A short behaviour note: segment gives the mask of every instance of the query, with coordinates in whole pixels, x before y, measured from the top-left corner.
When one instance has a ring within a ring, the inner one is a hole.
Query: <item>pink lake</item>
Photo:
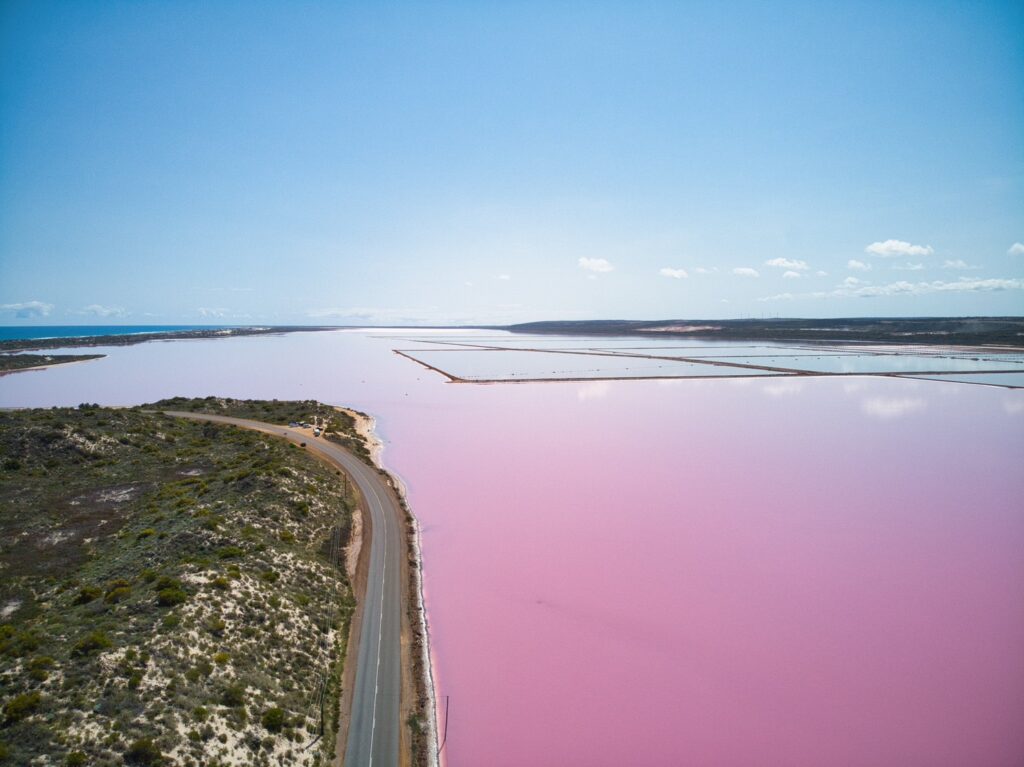
[[[938,382],[867,378],[599,382],[476,386],[452,384],[393,354],[390,338],[334,333],[112,348],[108,360],[0,378],[0,405],[133,404],[169,395],[306,398],[351,405],[375,414],[387,443],[384,462],[408,484],[411,506],[422,524],[426,586],[439,691],[452,701],[445,751],[449,767],[497,765],[1020,765],[1024,755],[1024,392]]]

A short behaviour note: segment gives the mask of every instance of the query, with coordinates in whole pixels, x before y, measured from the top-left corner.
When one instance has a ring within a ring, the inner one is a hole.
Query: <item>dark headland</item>
[[[501,328],[515,333],[574,335],[593,335],[692,338],[704,340],[753,341],[851,342],[886,344],[994,345],[1024,347],[1024,317],[915,317],[911,318],[865,318],[809,319],[796,318],[709,320],[619,320],[547,321],[516,324]]]
[[[162,331],[124,334],[99,334],[91,336],[60,337],[21,339],[9,339],[0,341],[0,352],[31,351],[71,347],[124,346],[159,340],[193,340],[276,334],[295,332],[308,332],[334,330],[339,328],[327,326],[253,326],[249,327],[216,328]]]

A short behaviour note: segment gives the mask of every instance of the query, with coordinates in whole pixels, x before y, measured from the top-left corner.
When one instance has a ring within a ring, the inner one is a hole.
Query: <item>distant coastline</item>
[[[63,338],[77,338],[95,336],[126,335],[145,333],[159,333],[201,330],[221,330],[236,327],[231,325],[197,325],[172,324],[168,325],[38,325],[32,326],[24,325],[0,326],[0,341]]]
[[[0,327],[0,352],[32,351],[58,348],[131,345],[156,340],[206,339],[275,334],[291,332],[308,332],[334,330],[339,328],[331,326],[86,326],[12,327]],[[41,335],[47,332],[59,332],[63,335]]]
[[[516,324],[499,328],[516,333],[575,335],[606,335],[684,338],[699,338],[703,340],[754,341],[852,342],[885,344],[982,345],[1024,346],[1024,317],[899,317],[895,318],[840,318],[818,319],[794,318],[712,320],[686,320],[678,319],[647,321],[627,320],[547,321]]]

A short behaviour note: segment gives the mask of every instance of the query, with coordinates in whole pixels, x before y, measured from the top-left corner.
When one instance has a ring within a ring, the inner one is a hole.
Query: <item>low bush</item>
[[[52,668],[55,664],[55,660],[48,656],[40,656],[30,660],[27,666],[30,678],[36,681],[45,681],[48,677],[48,670]]]
[[[273,707],[266,710],[261,717],[261,724],[270,732],[278,733],[283,729],[287,722],[284,710],[278,707]]]
[[[125,752],[124,757],[125,763],[131,765],[138,765],[141,767],[151,767],[163,763],[163,756],[160,750],[154,742],[149,738],[140,738],[132,743]]]
[[[100,597],[103,593],[100,588],[93,586],[86,586],[81,588],[73,601],[73,605],[81,605],[92,601]]]
[[[130,587],[126,586],[119,586],[108,591],[104,598],[104,602],[111,604],[117,603],[127,598],[131,593]]]
[[[222,705],[230,707],[239,707],[243,705],[245,692],[243,687],[238,684],[233,684],[225,688],[222,693],[221,700]]]
[[[180,588],[166,588],[159,591],[157,597],[157,601],[160,606],[167,607],[178,605],[183,603],[188,599],[188,594]]]
[[[42,701],[42,696],[38,691],[28,692],[16,696],[7,702],[4,707],[4,712],[5,720],[10,723],[19,721],[29,716],[38,710]]]
[[[112,647],[112,642],[103,631],[96,630],[81,638],[72,648],[72,656],[82,656],[91,654],[100,650]]]

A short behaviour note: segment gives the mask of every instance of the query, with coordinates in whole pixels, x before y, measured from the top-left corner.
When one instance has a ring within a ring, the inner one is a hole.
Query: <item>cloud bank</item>
[[[0,312],[12,314],[16,319],[34,319],[48,316],[54,308],[52,304],[36,301],[13,303],[0,305]]]
[[[805,271],[809,269],[808,265],[805,261],[783,258],[779,257],[765,261],[765,265],[794,271]]]
[[[666,267],[659,270],[659,274],[662,276],[675,279],[681,279],[688,278],[688,274],[684,269]]]
[[[830,291],[819,291],[799,294],[785,293],[758,298],[759,301],[773,301],[803,299],[814,299],[840,297],[861,297],[865,298],[902,295],[922,295],[940,293],[992,292],[1010,290],[1024,290],[1024,279],[1010,278],[971,279],[964,277],[957,281],[943,281],[939,280],[913,283],[906,281],[901,281],[879,285],[873,285],[849,276],[842,285]]]
[[[606,273],[614,270],[613,265],[605,259],[601,258],[596,258],[580,257],[578,260],[578,266],[585,270],[598,273]]]
[[[934,250],[931,246],[927,246],[915,245],[905,241],[890,239],[890,240],[875,242],[869,245],[865,248],[865,252],[874,255],[882,257],[892,257],[927,256],[933,254]]]
[[[101,318],[116,317],[125,317],[128,313],[123,307],[109,307],[97,304],[92,304],[82,308],[78,313]]]

